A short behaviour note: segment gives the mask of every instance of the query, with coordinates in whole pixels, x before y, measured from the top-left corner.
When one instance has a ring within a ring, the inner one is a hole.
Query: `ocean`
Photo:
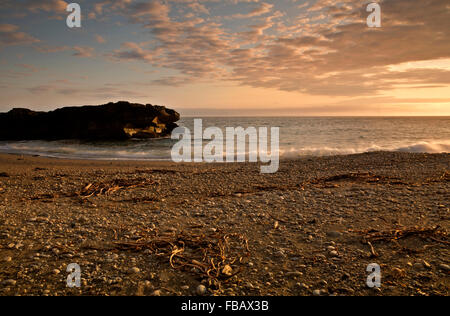
[[[279,152],[281,158],[294,158],[310,156],[339,155],[352,154],[379,151],[387,151],[435,153],[450,153],[450,117],[299,117],[204,117],[203,122],[203,129],[210,127],[220,127],[224,132],[226,127],[280,127],[280,147]],[[132,140],[120,142],[93,142],[68,140],[64,141],[28,141],[0,142],[0,152],[4,153],[25,154],[59,158],[109,160],[147,160],[166,161],[171,159],[171,148],[178,141],[169,139],[155,139],[153,140]],[[183,118],[178,125],[189,128],[193,133],[193,126],[194,118]]]

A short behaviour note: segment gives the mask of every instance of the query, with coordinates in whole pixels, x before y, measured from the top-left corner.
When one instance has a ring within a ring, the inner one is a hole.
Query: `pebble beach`
[[[425,154],[377,152],[355,155],[281,160],[279,172],[272,174],[261,174],[258,164],[177,164],[169,162],[68,160],[5,154],[0,154],[0,295],[63,295],[236,296],[318,296],[341,295],[361,296],[384,295],[449,295],[450,279],[450,251],[448,234],[450,227],[450,154]],[[367,284],[367,266],[374,262],[381,267],[382,287],[371,288]],[[73,263],[79,265],[81,272],[80,287],[67,287],[68,266]]]

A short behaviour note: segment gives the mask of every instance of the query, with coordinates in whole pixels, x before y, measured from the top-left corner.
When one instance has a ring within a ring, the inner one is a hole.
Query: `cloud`
[[[23,8],[28,10],[32,12],[42,11],[59,13],[64,12],[66,12],[66,10],[68,3],[62,0],[38,0],[40,1],[32,0],[28,0],[23,4]]]
[[[55,46],[41,45],[37,45],[33,48],[39,52],[44,53],[56,53],[66,51],[70,49],[70,47],[68,46]]]
[[[25,45],[39,42],[39,40],[28,34],[20,31],[18,26],[10,24],[0,24],[0,46],[19,45]]]
[[[270,12],[274,6],[275,5],[267,3],[261,2],[263,3],[257,3],[257,6],[248,13],[243,14],[241,13],[235,14],[231,16],[225,17],[228,19],[247,19],[260,16],[266,14]]]
[[[94,55],[94,48],[88,47],[74,46],[73,48],[75,52],[74,51],[73,56],[86,58],[93,57]]]
[[[101,44],[106,43],[106,39],[100,35],[97,34],[94,36],[96,41],[97,41],[97,43]]]
[[[155,61],[155,57],[158,56],[158,50],[150,51],[152,50],[147,50],[143,48],[143,44],[131,42],[126,42],[122,44],[122,48],[113,52],[107,56],[115,60],[141,61],[146,62],[151,62]]]
[[[102,98],[110,100],[112,99],[128,97],[143,98],[145,95],[132,89],[127,89],[126,84],[112,84],[106,83],[102,85],[93,87],[86,87],[75,81],[63,80],[55,80],[57,81],[52,81],[45,84],[37,85],[27,89],[29,93],[36,96],[51,95],[59,95],[75,97],[79,97]]]
[[[115,62],[128,62],[149,64],[161,71],[159,75],[152,74],[148,84],[176,87],[194,83],[217,82],[228,84],[303,93],[307,95],[358,98],[382,95],[399,88],[415,89],[419,87],[448,87],[450,83],[449,69],[408,67],[399,71],[392,66],[423,61],[437,61],[450,58],[450,10],[447,3],[441,0],[379,0],[382,10],[382,28],[372,29],[366,26],[366,4],[370,1],[338,0],[297,1],[217,0],[102,0],[86,4],[91,16],[117,23],[129,23],[134,33],[118,47],[100,55],[93,48],[84,46],[47,46],[41,43],[32,46],[40,52],[58,52],[74,50],[73,55],[79,57],[103,56]],[[1,24],[0,29],[0,41],[1,45],[35,44],[38,40],[22,32],[15,25]],[[56,12],[62,8],[65,1],[34,1],[28,12]],[[105,39],[93,31],[95,40],[99,43],[105,43]],[[108,40],[112,46],[115,36]]]
[[[247,13],[234,14],[226,19],[256,19],[245,32],[230,32],[220,23],[204,20],[193,15],[188,18],[178,19],[171,15],[171,3],[187,3],[186,8],[198,13],[200,1],[161,1],[130,3],[123,7],[123,12],[132,24],[140,24],[159,40],[152,48],[146,48],[136,44],[128,43],[111,54],[116,60],[130,60],[150,63],[157,67],[173,69],[180,73],[180,77],[173,76],[157,79],[155,83],[176,86],[195,81],[214,80],[232,81],[242,85],[300,92],[313,95],[350,96],[375,94],[397,88],[400,84],[410,83],[425,85],[444,86],[448,84],[448,72],[432,69],[426,71],[412,70],[401,72],[390,71],[389,66],[398,64],[423,60],[432,60],[450,57],[450,15],[445,3],[440,0],[424,0],[413,4],[408,0],[382,0],[383,27],[379,29],[368,28],[366,24],[366,5],[348,0],[335,1],[319,0],[308,7],[304,5],[298,19],[303,21],[302,25],[289,25],[282,12],[275,10],[274,4],[254,1],[255,7]]]
[[[9,17],[13,16],[18,17],[24,17],[30,14],[43,13],[50,14],[52,18],[56,17],[58,18],[62,18],[62,15],[66,14],[66,9],[69,2],[61,0],[2,0],[2,9],[10,12],[4,16]]]

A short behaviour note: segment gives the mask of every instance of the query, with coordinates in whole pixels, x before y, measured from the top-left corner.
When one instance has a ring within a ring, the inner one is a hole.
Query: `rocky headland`
[[[115,103],[111,103],[97,106],[66,107],[48,112],[38,112],[21,108],[16,108],[6,113],[0,113],[0,140],[56,140],[69,139],[92,140],[124,140],[132,138],[157,138],[169,136],[177,126],[176,122],[180,119],[179,113],[163,106],[137,104],[123,101]]]

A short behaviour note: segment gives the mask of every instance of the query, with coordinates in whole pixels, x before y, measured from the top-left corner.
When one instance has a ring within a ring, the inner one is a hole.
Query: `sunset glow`
[[[82,28],[68,28],[65,23],[67,2],[60,0],[30,1],[2,1],[0,32],[1,101],[0,110],[7,111],[14,107],[26,107],[37,110],[47,110],[69,105],[98,104],[120,100],[167,105],[177,109],[183,115],[268,115],[272,116],[359,115],[450,115],[450,12],[447,0],[410,1],[406,0],[390,0],[378,1],[382,9],[382,28],[369,28],[366,24],[368,1],[340,0],[309,0],[255,1],[241,0],[212,1],[196,0],[139,1],[127,0],[78,1],[82,10]]]

